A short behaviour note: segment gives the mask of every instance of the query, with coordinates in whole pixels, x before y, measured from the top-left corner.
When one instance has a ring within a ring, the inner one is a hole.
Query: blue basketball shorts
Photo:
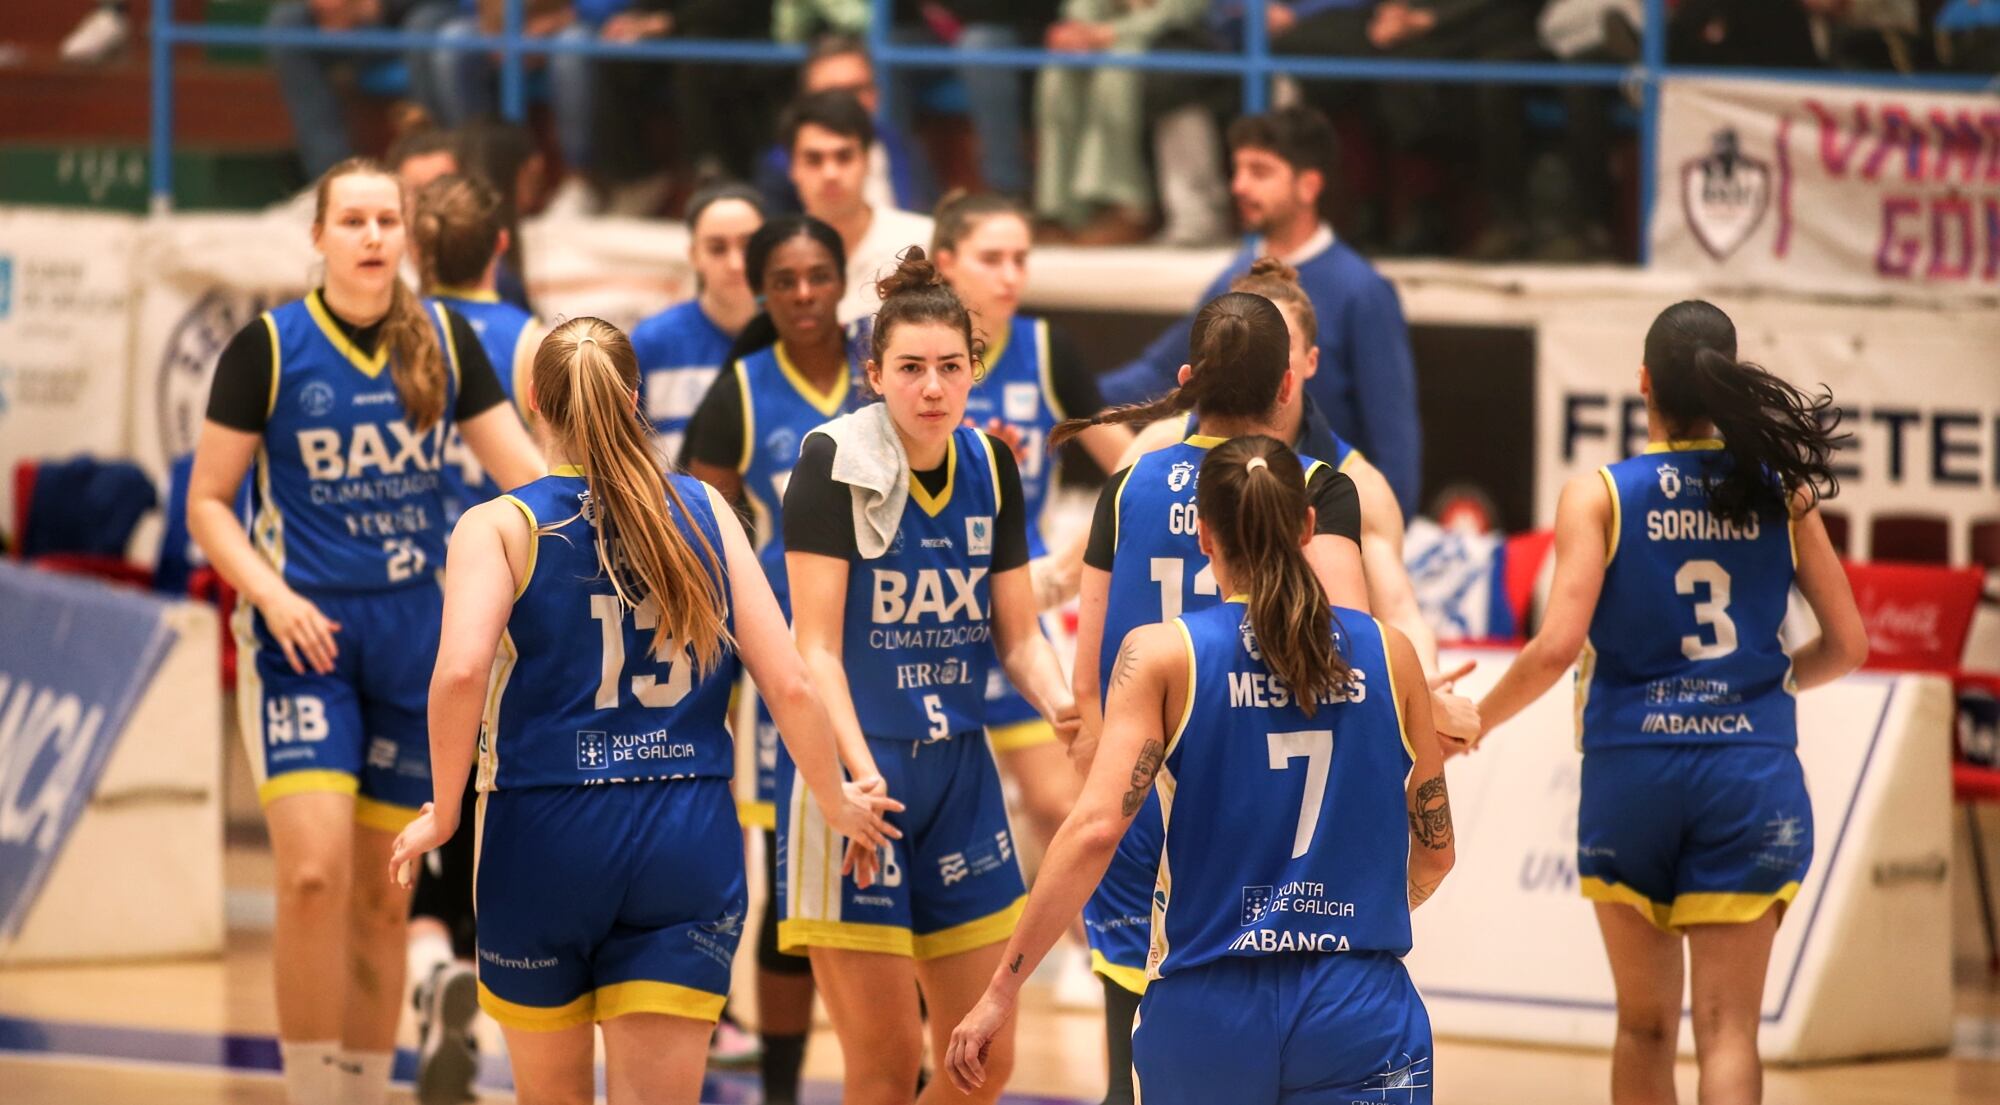
[[[1381,953],[1320,954],[1293,953],[1252,957],[1226,957],[1154,979],[1141,1002],[1133,1033],[1133,1063],[1139,1097],[1148,1105],[1358,1105],[1379,1102],[1426,1105],[1432,1101],[1432,1036],[1427,1011],[1399,958]]]
[[[1025,901],[1025,885],[1015,852],[998,774],[984,734],[976,730],[929,742],[868,738],[868,743],[891,796],[907,806],[886,818],[905,835],[887,844],[876,883],[864,889],[840,873],[846,844],[829,829],[787,753],[779,753],[778,865],[779,947],[787,953],[822,947],[889,953],[930,960],[1002,942],[1012,933]]]
[[[1578,869],[1582,893],[1592,901],[1631,904],[1663,931],[1677,931],[1688,925],[1749,922],[1794,899],[1810,866],[1813,848],[1813,814],[1800,763],[1794,749],[1765,745],[1629,746],[1586,752],[1583,760],[1578,827]]]
[[[1058,739],[1054,729],[1041,715],[1013,686],[995,656],[989,667],[985,697],[985,731],[995,754],[1011,752],[1054,742]]]
[[[333,636],[338,651],[333,672],[295,672],[258,611],[241,600],[231,621],[238,645],[237,669],[239,724],[262,804],[297,793],[330,792],[356,794],[356,821],[368,827],[395,833],[416,817],[420,805],[431,799],[427,699],[439,641],[442,595],[438,585],[427,583],[387,591],[310,593],[305,595],[340,629]]]
[[[1152,905],[1161,853],[1164,845],[1164,831],[1158,797],[1150,792],[1117,848],[1101,882],[1086,903],[1083,915],[1093,971],[1133,993],[1146,993]]]
[[[501,1025],[523,1029],[558,1030],[630,1013],[662,1013],[715,1022],[724,1004],[747,905],[742,839],[727,778],[696,778],[569,787],[540,787],[489,792],[479,804],[475,890],[480,1005]]]

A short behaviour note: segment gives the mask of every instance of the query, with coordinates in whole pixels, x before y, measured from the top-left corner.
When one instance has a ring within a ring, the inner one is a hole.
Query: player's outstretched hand
[[[945,1059],[945,1066],[954,1084],[962,1093],[971,1094],[984,1085],[985,1065],[991,1042],[1015,1012],[1015,1001],[998,995],[990,988],[953,1031]]]
[[[448,841],[458,828],[455,819],[448,824],[438,816],[434,803],[425,801],[418,816],[400,832],[393,843],[389,869],[390,880],[401,888],[407,889],[414,885],[416,863],[426,854]]]
[[[841,797],[837,807],[822,803],[822,814],[831,828],[848,840],[842,867],[842,875],[852,875],[860,889],[871,886],[879,869],[881,851],[891,839],[900,839],[903,834],[884,819],[888,812],[904,810],[904,805],[887,794],[885,782],[879,775],[842,783]]]
[[[338,651],[335,635],[342,627],[325,616],[313,602],[285,587],[281,592],[256,604],[266,628],[278,643],[295,673],[304,674],[308,664],[315,673],[326,674],[333,670]]]
[[[1432,698],[1432,709],[1435,728],[1447,757],[1470,750],[1479,737],[1481,726],[1476,701],[1453,692],[1454,685],[1476,667],[1476,661],[1467,661],[1455,670],[1433,676],[1429,681]]]

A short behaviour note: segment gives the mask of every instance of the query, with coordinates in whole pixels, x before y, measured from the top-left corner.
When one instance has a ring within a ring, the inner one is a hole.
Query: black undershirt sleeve
[[[226,427],[248,433],[261,434],[266,426],[270,402],[272,348],[270,330],[261,315],[242,328],[226,345],[218,361],[206,409],[206,418]]]
[[[1341,536],[1360,543],[1360,511],[1357,491],[1351,478],[1323,463],[1308,482],[1307,493],[1308,499],[1315,511],[1315,534]]]
[[[998,573],[1026,565],[1029,561],[1024,496],[1017,462],[1011,449],[999,439],[986,435],[994,459],[999,488],[999,505],[994,525],[995,535],[989,572]]]
[[[1066,339],[1060,331],[1051,326],[1049,339],[1050,373],[1056,406],[1065,418],[1088,418],[1100,412],[1105,406],[1094,374],[1078,354],[1074,345]]]
[[[467,320],[449,308],[445,308],[453,344],[459,363],[459,393],[454,415],[455,420],[462,423],[508,401],[507,395],[481,342]]]
[[[1084,554],[1084,563],[1093,568],[1108,572],[1112,570],[1116,550],[1117,528],[1117,504],[1120,491],[1132,469],[1128,467],[1114,474],[1102,487],[1095,508]]]
[[[732,364],[717,374],[709,390],[689,419],[677,464],[684,468],[695,461],[732,471],[737,470],[742,461],[743,449],[744,400],[740,379]],[[828,465],[831,457],[829,441]]]
[[[830,469],[838,446],[825,434],[815,433],[807,435],[789,481],[783,505],[783,537],[786,550],[813,553],[850,561],[860,558],[854,534],[850,488],[833,480]],[[996,573],[1025,565],[1028,559],[1024,498],[1016,462],[1004,443],[991,438],[1001,500],[994,524],[995,535],[989,571]],[[941,487],[942,468],[932,473],[918,473],[916,477],[928,487]]]

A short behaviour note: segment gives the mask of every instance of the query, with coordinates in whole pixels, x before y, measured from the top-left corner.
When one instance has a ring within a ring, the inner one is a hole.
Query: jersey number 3
[[[591,617],[600,623],[602,646],[600,677],[594,704],[597,709],[616,709],[620,700],[620,682],[626,667],[625,640],[622,604],[616,595],[592,595],[590,599]],[[667,668],[663,676],[649,672],[630,676],[630,689],[641,705],[652,708],[668,708],[679,704],[690,691],[692,682],[691,664],[682,645],[670,637],[652,653],[651,660]],[[633,609],[634,627],[643,632],[655,630],[658,626],[659,612],[650,596]]]
[[[1679,595],[1694,596],[1704,589],[1707,596],[1694,602],[1694,614],[1698,625],[1705,627],[1713,634],[1713,642],[1704,642],[1700,633],[1682,636],[1680,640],[1681,648],[1687,659],[1694,661],[1717,659],[1734,652],[1738,643],[1737,627],[1727,611],[1731,598],[1731,578],[1726,569],[1714,560],[1701,559],[1686,561],[1675,574],[1675,589]]]

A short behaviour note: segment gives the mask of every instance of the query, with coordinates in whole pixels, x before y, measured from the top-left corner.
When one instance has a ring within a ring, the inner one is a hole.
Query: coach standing
[[[1415,513],[1420,482],[1421,436],[1407,326],[1394,288],[1357,252],[1338,240],[1317,209],[1331,166],[1335,138],[1325,117],[1311,108],[1292,107],[1237,119],[1227,132],[1233,162],[1232,195],[1244,226],[1258,236],[1202,294],[1202,303],[1219,296],[1262,255],[1275,255],[1295,267],[1318,316],[1318,369],[1304,384],[1309,418],[1322,417],[1335,433],[1361,450],[1389,480],[1406,515]],[[1135,360],[1100,377],[1101,393],[1111,403],[1140,402],[1172,387],[1188,341],[1191,317],[1176,322]]]

